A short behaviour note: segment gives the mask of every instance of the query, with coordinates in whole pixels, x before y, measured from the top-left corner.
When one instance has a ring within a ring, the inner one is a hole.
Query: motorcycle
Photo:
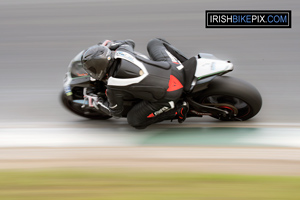
[[[196,60],[196,67],[191,86],[188,90],[181,95],[181,100],[189,103],[189,110],[186,117],[196,117],[209,116],[224,121],[245,121],[255,116],[260,111],[262,104],[262,99],[260,94],[256,88],[250,84],[240,79],[224,75],[233,70],[233,65],[230,61],[217,59],[214,55],[205,53],[200,53],[195,56]],[[96,80],[89,76],[87,72],[83,68],[81,61],[81,57],[84,51],[80,51],[71,61],[64,79],[64,88],[61,94],[61,101],[66,108],[77,115],[91,119],[105,120],[111,117],[97,109],[92,101],[99,98],[106,99],[105,93],[107,80]],[[139,99],[124,100],[124,109],[121,117],[126,117],[128,112],[134,105],[140,101]],[[129,57],[122,57],[135,64],[137,59],[133,56]],[[151,60],[146,56],[136,52],[137,55],[146,59]],[[123,55],[120,51],[117,55]],[[92,90],[92,95],[90,94]]]

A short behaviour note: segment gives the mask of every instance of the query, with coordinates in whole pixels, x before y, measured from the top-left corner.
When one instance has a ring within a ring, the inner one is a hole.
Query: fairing
[[[233,64],[229,61],[221,60],[215,57],[214,55],[210,54],[199,53],[197,57],[197,64],[196,69],[195,76],[198,80],[204,78],[215,75],[223,74],[233,70]]]

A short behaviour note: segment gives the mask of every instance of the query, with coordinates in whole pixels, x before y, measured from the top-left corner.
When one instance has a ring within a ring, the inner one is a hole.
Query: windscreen
[[[76,61],[72,63],[72,66],[70,72],[71,72],[71,76],[72,78],[77,77],[89,76],[88,75],[88,73],[84,70],[81,62],[80,61]]]

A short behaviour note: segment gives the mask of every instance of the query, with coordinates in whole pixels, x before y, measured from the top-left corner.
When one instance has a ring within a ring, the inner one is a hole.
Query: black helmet
[[[100,80],[104,77],[107,72],[110,65],[111,55],[111,51],[108,47],[99,45],[96,45],[89,47],[83,54],[81,59],[83,67],[88,73],[91,77],[95,79]]]

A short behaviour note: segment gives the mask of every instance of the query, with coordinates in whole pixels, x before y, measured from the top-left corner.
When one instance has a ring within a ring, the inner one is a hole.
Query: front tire
[[[262,99],[260,94],[256,88],[250,84],[242,80],[236,78],[225,76],[218,76],[212,80],[207,89],[206,89],[199,93],[195,99],[198,103],[206,105],[215,107],[226,110],[230,114],[227,116],[211,116],[224,121],[232,121],[237,120],[244,121],[249,119],[255,116],[260,110],[262,106]]]

